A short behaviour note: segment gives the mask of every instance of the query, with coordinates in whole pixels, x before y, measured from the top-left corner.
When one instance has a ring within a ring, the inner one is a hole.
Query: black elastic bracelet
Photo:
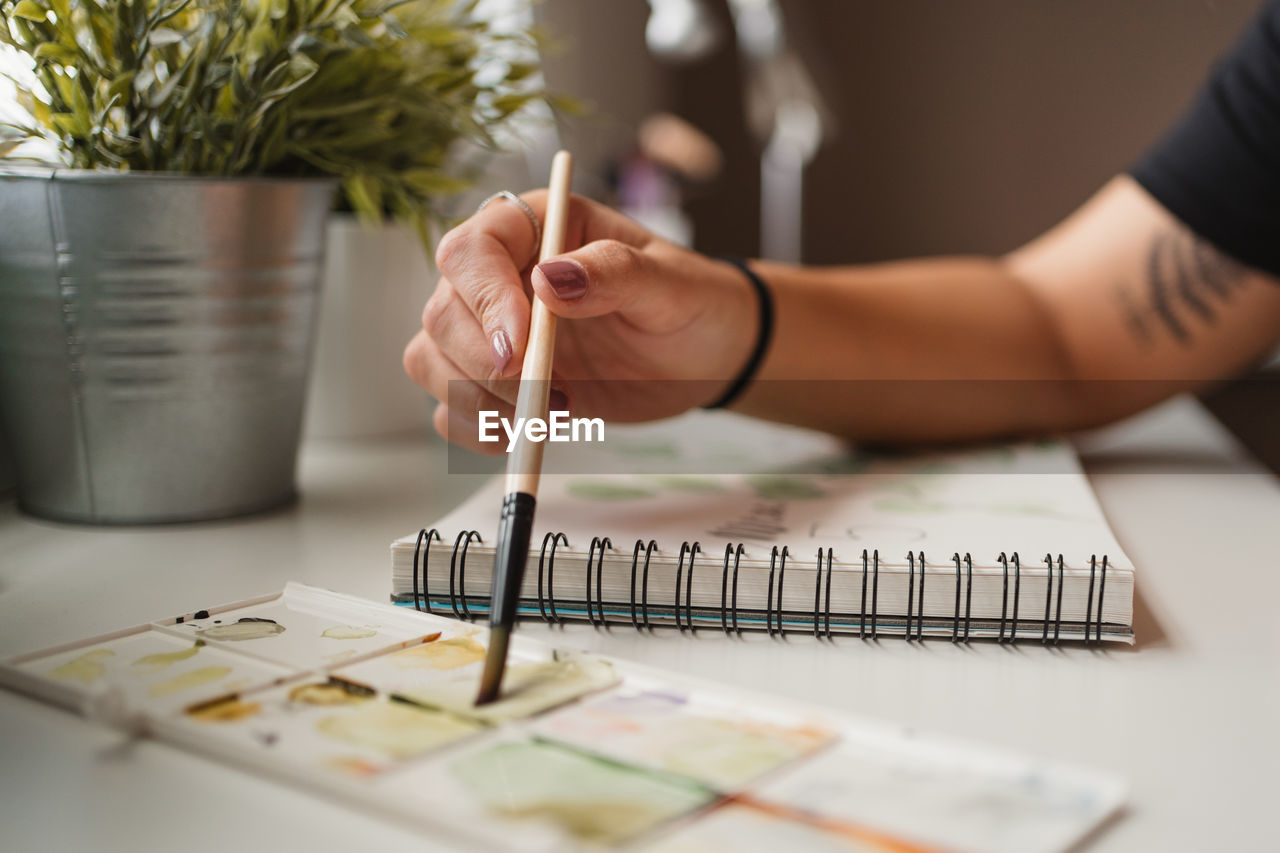
[[[724,256],[721,260],[735,267],[743,273],[757,294],[759,310],[759,328],[757,340],[749,358],[741,371],[719,399],[704,408],[710,409],[725,408],[735,401],[748,387],[762,363],[772,338],[774,322],[774,306],[771,292],[762,279],[752,271],[742,259]]]

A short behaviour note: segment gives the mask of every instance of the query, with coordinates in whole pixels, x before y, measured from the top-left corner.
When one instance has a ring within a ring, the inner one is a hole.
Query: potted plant
[[[19,82],[19,97],[30,118],[3,130],[0,165],[0,409],[14,451],[20,503],[34,514],[77,521],[130,523],[219,517],[273,506],[293,498],[297,446],[316,314],[326,219],[337,187],[348,206],[372,221],[390,212],[426,240],[439,200],[467,186],[448,157],[460,140],[491,144],[493,132],[542,93],[529,88],[533,63],[510,61],[531,36],[497,31],[475,15],[474,3],[422,0],[0,0],[0,38],[29,61],[34,81]],[[41,166],[19,165],[35,142],[53,150],[61,163]]]

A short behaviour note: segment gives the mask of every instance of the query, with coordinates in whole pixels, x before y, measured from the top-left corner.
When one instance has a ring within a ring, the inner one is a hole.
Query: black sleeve
[[[1222,58],[1185,114],[1140,161],[1131,175],[1159,202],[1196,233],[1227,254],[1249,266],[1280,277],[1280,0],[1267,2],[1229,53]]]

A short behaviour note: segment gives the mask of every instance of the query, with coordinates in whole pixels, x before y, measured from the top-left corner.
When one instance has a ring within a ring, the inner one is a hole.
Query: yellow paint
[[[629,802],[618,800],[584,798],[580,800],[559,800],[549,799],[516,807],[499,808],[494,810],[507,818],[516,820],[530,818],[552,821],[572,835],[585,841],[613,843],[648,830],[662,818],[649,806],[642,802]]]
[[[57,679],[78,681],[86,685],[91,685],[105,673],[105,667],[100,661],[112,656],[116,653],[109,649],[96,649],[87,652],[72,660],[48,672],[49,676]]]
[[[515,663],[507,667],[500,699],[484,706],[475,706],[479,673],[461,673],[444,682],[420,688],[406,687],[399,692],[406,698],[429,707],[440,708],[482,722],[494,725],[536,714],[577,698],[589,692],[609,686],[617,681],[616,673],[608,662],[588,655],[576,655],[557,660],[534,663]]]
[[[351,626],[335,626],[327,629],[322,632],[322,636],[326,638],[340,640],[349,640],[362,639],[372,637],[377,634],[376,628],[371,626]]]
[[[371,750],[393,760],[402,760],[465,737],[475,731],[477,727],[449,715],[425,710],[397,702],[376,702],[343,714],[328,716],[316,722],[316,729],[320,734],[346,744]]]
[[[237,697],[233,697],[222,701],[192,709],[186,713],[189,717],[200,722],[209,723],[217,723],[236,722],[253,716],[259,712],[262,707],[260,703],[252,702],[244,702]]]
[[[190,658],[197,654],[200,648],[204,645],[203,641],[198,641],[190,648],[174,652],[150,654],[137,659],[132,663],[133,667],[155,670],[165,669],[173,664]]]
[[[151,697],[156,698],[213,682],[225,677],[232,671],[230,666],[209,666],[184,673],[170,680],[152,684],[147,691]]]
[[[422,669],[445,670],[454,669],[482,662],[486,652],[485,647],[474,639],[459,636],[446,640],[426,643],[395,653],[388,658],[400,669]]]
[[[337,662],[356,655],[357,651],[354,649],[346,649],[346,650],[333,654],[324,656],[324,660],[332,662]]]
[[[667,741],[661,763],[666,769],[725,788],[741,787],[761,775],[820,746],[831,735],[808,729],[790,729],[764,724],[692,717],[670,721],[659,736]]]
[[[331,683],[312,683],[301,685],[292,689],[289,693],[289,700],[296,703],[317,706],[327,707],[361,703],[371,698],[349,691],[340,685]]]

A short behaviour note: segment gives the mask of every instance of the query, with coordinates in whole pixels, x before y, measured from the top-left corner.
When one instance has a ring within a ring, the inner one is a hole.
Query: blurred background
[[[784,28],[786,47],[804,67],[825,110],[821,143],[804,173],[801,259],[811,263],[859,262],[922,254],[1008,251],[1056,222],[1116,173],[1125,170],[1181,111],[1213,63],[1257,8],[1256,0],[1079,0],[1069,3],[1029,3],[1018,0],[895,0],[699,0],[548,0],[536,6],[536,17],[559,45],[546,59],[550,85],[592,103],[597,117],[569,123],[566,141],[597,176],[604,176],[633,151],[641,121],[655,112],[670,111],[706,134],[724,155],[718,176],[686,189],[685,202],[697,248],[713,253],[760,255],[761,141],[753,134],[745,107],[750,65],[735,34],[731,7],[775,6]],[[721,37],[692,59],[675,63],[646,43],[646,25],[663,14],[678,21],[690,5]]]
[[[721,156],[714,176],[680,182],[685,234],[703,252],[830,264],[868,262],[935,253],[1006,253],[1059,221],[1112,176],[1127,169],[1181,113],[1211,68],[1258,8],[1257,0],[1076,0],[1070,3],[1029,3],[1018,0],[895,0],[545,0],[535,13],[560,46],[545,58],[549,84],[593,104],[596,117],[567,124],[564,138],[596,177],[593,195],[617,180],[618,165],[633,157],[647,116],[671,112],[707,136]],[[1280,471],[1280,357],[1264,369],[1201,395],[1207,407],[1274,471]],[[790,98],[815,104],[818,130],[799,121],[800,167],[762,182],[762,156],[769,146],[769,106]],[[751,44],[786,55],[781,62],[753,55]]]

